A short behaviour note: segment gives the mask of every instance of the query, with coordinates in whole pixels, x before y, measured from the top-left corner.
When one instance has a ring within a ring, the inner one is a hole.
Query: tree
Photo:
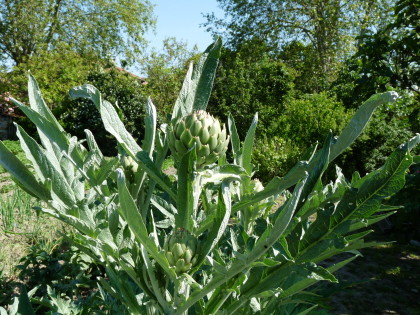
[[[247,49],[234,52],[227,49],[222,49],[220,64],[216,78],[214,88],[209,101],[208,110],[213,114],[221,118],[222,121],[227,121],[227,116],[230,112],[236,119],[236,127],[241,137],[245,137],[247,131],[251,123],[253,115],[258,112],[259,127],[257,128],[258,135],[267,134],[272,135],[276,126],[275,121],[281,114],[284,109],[284,102],[290,95],[293,89],[293,77],[284,63],[266,54],[247,55]]]
[[[387,1],[371,0],[367,1],[355,0],[344,1],[336,0],[288,0],[284,1],[274,0],[217,0],[220,6],[225,12],[225,19],[217,19],[214,14],[207,14],[207,26],[209,31],[224,36],[228,46],[236,49],[245,42],[255,39],[269,44],[273,51],[280,50],[282,46],[293,41],[301,41],[306,45],[310,44],[315,52],[318,73],[330,75],[336,71],[337,65],[345,56],[352,52],[353,38],[366,30],[374,27],[384,20],[391,0]]]
[[[49,50],[61,43],[66,43],[70,45],[77,51],[83,53],[93,50],[103,57],[110,55],[119,55],[128,60],[132,60],[134,55],[138,53],[145,42],[143,35],[148,29],[154,25],[154,19],[152,15],[152,6],[148,0],[103,0],[99,1],[91,0],[0,0],[0,53],[4,59],[8,59],[18,65],[30,56],[35,55],[43,50]]]
[[[419,98],[418,84],[420,80],[420,42],[418,38],[420,31],[420,5],[418,0],[400,0],[395,4],[393,19],[388,23],[374,32],[367,32],[358,38],[359,48],[356,54],[350,58],[344,63],[337,80],[332,84],[332,88],[347,107],[356,107],[364,99],[375,93],[382,92],[392,88],[410,91],[415,97]]]
[[[49,106],[54,110],[59,109],[68,98],[67,92],[73,87],[85,83],[88,74],[94,68],[106,64],[106,61],[98,59],[95,55],[86,55],[82,56],[66,45],[60,44],[57,48],[51,51],[41,51],[36,55],[26,59],[17,66],[13,67],[12,71],[2,73],[1,75],[4,79],[0,83],[0,90],[7,91],[15,98],[28,104],[27,91],[28,70],[36,77],[41,88],[43,88],[43,96]]]

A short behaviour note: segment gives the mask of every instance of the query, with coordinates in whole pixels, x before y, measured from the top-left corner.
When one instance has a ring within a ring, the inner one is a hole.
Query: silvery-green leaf
[[[215,247],[224,233],[228,223],[230,217],[231,209],[231,203],[229,187],[228,183],[223,183],[219,190],[217,208],[215,215],[212,220],[212,224],[209,228],[209,232],[204,242],[200,247],[197,261],[197,265],[199,265],[204,261],[206,257]]]
[[[137,153],[141,151],[140,147],[132,136],[125,128],[124,124],[120,119],[118,114],[114,107],[107,101],[102,99],[101,93],[92,85],[87,84],[82,86],[76,87],[70,90],[70,95],[73,99],[82,97],[83,98],[87,98],[93,101],[99,111],[106,130],[113,135],[116,139],[133,158]]]
[[[247,132],[243,145],[242,152],[242,165],[241,165],[251,176],[252,172],[252,165],[251,161],[252,155],[252,149],[254,144],[254,140],[256,128],[258,120],[258,113],[256,113],[249,129]]]
[[[197,185],[197,174],[195,171],[196,153],[195,146],[182,157],[178,171],[178,182],[177,197],[176,201],[177,205],[177,213],[175,216],[175,224],[176,228],[182,228],[192,232],[194,224],[193,220],[195,200],[198,196],[196,196],[195,186]],[[202,191],[197,191],[199,195]]]
[[[156,109],[149,96],[147,100],[146,106],[145,127],[145,136],[143,144],[143,149],[144,151],[149,152],[149,156],[152,160],[152,157],[154,149],[156,132],[157,118]]]
[[[228,119],[228,123],[229,133],[231,138],[232,150],[234,156],[235,162],[235,164],[240,165],[242,164],[241,159],[241,144],[234,119],[230,113],[229,114]]]
[[[129,225],[132,232],[135,235],[138,242],[144,246],[150,254],[172,279],[176,279],[176,274],[172,268],[170,267],[168,262],[164,255],[158,249],[153,241],[149,238],[149,234],[135,203],[128,191],[125,181],[124,173],[121,169],[117,169],[117,180],[120,202],[120,206],[119,211]]]
[[[12,176],[13,179],[20,183],[21,186],[28,192],[32,195],[42,200],[47,201],[51,198],[49,191],[42,185],[38,183],[37,179],[34,176],[20,160],[12,153],[8,150],[4,144],[0,140],[0,165],[6,169]]]
[[[222,43],[219,37],[215,42],[208,47],[202,55],[197,63],[194,67],[191,63],[185,78],[173,111],[172,118],[185,116],[195,110],[205,110],[209,99],[220,54]]]

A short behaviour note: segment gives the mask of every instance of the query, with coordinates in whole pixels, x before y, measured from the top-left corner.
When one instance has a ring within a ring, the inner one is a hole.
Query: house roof
[[[126,73],[131,76],[141,81],[142,84],[146,84],[148,83],[146,78],[138,76],[127,70],[123,68],[119,67],[116,67],[114,68],[121,72]]]

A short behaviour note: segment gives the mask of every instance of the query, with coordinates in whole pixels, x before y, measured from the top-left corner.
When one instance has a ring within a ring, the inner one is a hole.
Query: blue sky
[[[155,5],[154,10],[154,14],[157,18],[156,30],[156,34],[148,33],[145,38],[150,41],[150,46],[159,49],[162,47],[162,41],[167,37],[173,37],[188,43],[188,47],[191,48],[196,44],[200,52],[213,42],[210,33],[206,32],[204,27],[199,26],[207,20],[201,14],[215,12],[216,16],[223,17],[223,11],[218,8],[216,0],[151,0],[151,3]]]

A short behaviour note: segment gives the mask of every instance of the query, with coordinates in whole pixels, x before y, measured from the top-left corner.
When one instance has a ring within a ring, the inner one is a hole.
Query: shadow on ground
[[[335,274],[344,289],[332,295],[329,305],[331,314],[348,314],[355,315],[364,314],[368,315],[373,314],[377,315],[386,314],[415,315],[420,313],[420,248],[406,243],[401,244],[395,243],[365,249],[361,251],[363,257],[358,258]],[[384,241],[395,239],[392,235],[379,235],[375,233],[373,239]]]

